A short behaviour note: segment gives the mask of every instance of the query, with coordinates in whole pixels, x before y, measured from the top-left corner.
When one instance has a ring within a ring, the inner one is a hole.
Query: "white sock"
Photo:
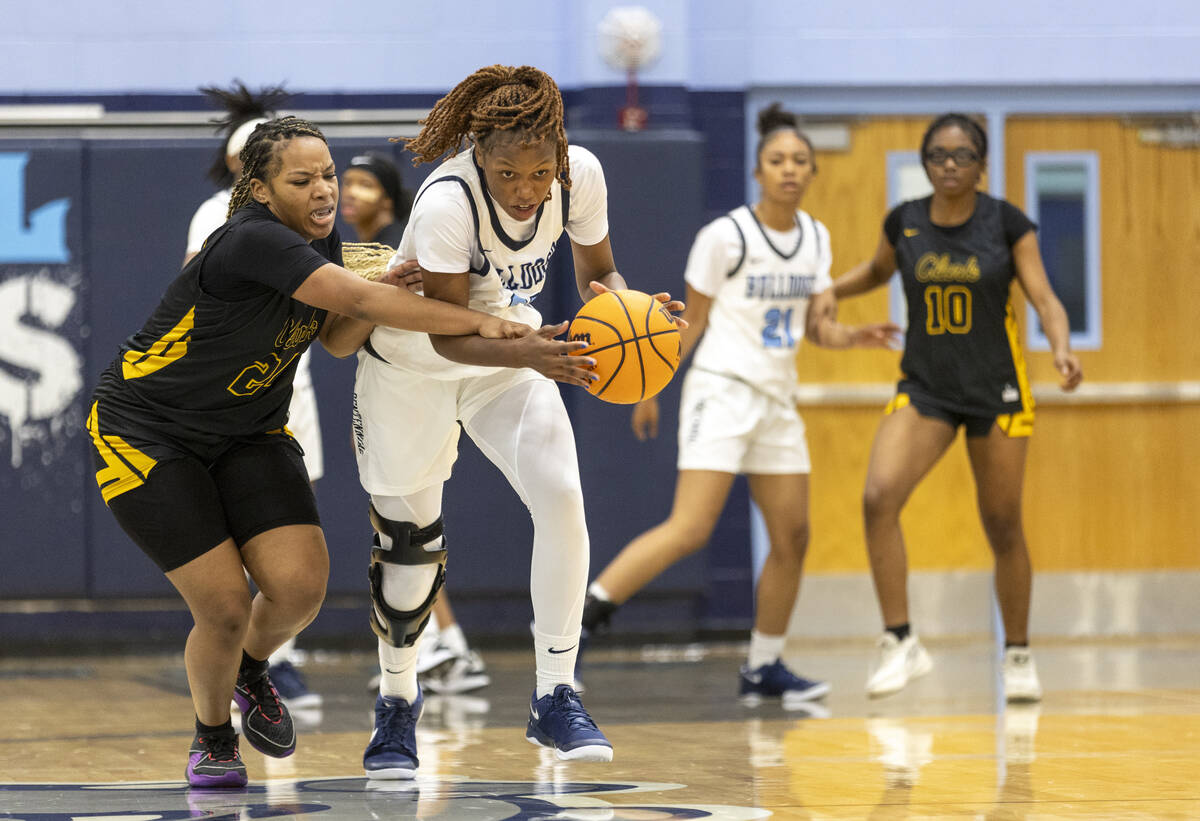
[[[418,691],[416,668],[417,646],[407,647],[394,647],[380,638],[377,644],[381,671],[380,692],[384,696],[402,698],[410,703],[416,698]]]
[[[466,655],[469,650],[465,636],[459,624],[455,623],[440,630],[440,640],[443,645],[452,651],[455,655],[460,656]]]
[[[269,656],[268,661],[269,666],[274,666],[291,660],[291,656],[295,648],[296,639],[294,636],[286,641],[273,653]]]
[[[755,670],[765,665],[772,664],[781,657],[786,639],[786,635],[771,636],[760,633],[756,630],[752,630],[747,665],[750,670]]]
[[[608,592],[597,582],[593,582],[587,587],[587,592],[597,599],[602,601],[611,602],[611,598]]]
[[[536,694],[538,699],[553,692],[560,683],[573,686],[575,662],[578,652],[579,632],[565,636],[555,636],[542,633],[535,628],[533,632],[536,658]]]

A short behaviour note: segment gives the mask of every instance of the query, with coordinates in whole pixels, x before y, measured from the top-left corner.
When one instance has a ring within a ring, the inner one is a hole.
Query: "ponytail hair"
[[[761,154],[769,138],[779,131],[790,131],[802,140],[809,148],[813,172],[817,170],[815,149],[809,137],[800,129],[798,118],[794,113],[784,110],[778,101],[759,112],[756,125],[759,137],[755,152],[756,161],[755,166],[757,170],[761,165]]]

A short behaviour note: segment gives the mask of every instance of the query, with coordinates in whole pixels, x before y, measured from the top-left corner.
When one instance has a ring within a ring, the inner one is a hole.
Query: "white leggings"
[[[532,514],[534,531],[530,586],[537,632],[553,636],[571,636],[579,631],[589,560],[589,545],[574,436],[556,384],[543,380],[530,380],[516,384],[480,409],[464,425],[464,429],[489,460],[501,470]],[[435,579],[436,565],[412,566],[383,564],[383,598],[393,609],[410,610],[422,604]],[[391,520],[412,522],[422,528],[434,522],[441,513],[442,487],[441,483],[406,496],[372,495],[372,502],[381,515]]]

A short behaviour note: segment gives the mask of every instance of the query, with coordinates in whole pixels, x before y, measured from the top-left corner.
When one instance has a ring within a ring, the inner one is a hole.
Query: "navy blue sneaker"
[[[269,675],[279,695],[288,706],[293,709],[308,709],[320,707],[323,701],[322,696],[309,689],[304,678],[289,660],[269,666]]]
[[[764,665],[752,671],[746,666],[741,667],[739,677],[739,698],[746,706],[758,706],[764,697],[781,697],[786,710],[790,705],[819,699],[830,693],[829,683],[804,678],[793,673],[779,659],[771,664]]]
[[[234,699],[242,714],[241,723],[242,734],[253,747],[265,755],[278,758],[290,756],[296,748],[296,733],[292,718],[272,682],[267,670],[263,669],[259,674],[240,672],[235,686]]]
[[[416,749],[415,728],[424,706],[423,696],[418,688],[418,695],[412,703],[397,697],[377,696],[375,707],[375,726],[365,751],[363,761],[367,777],[373,779],[408,780],[414,778],[419,764]]]
[[[526,738],[532,743],[555,750],[556,756],[559,760],[611,761],[613,756],[612,746],[593,721],[573,688],[565,684],[559,684],[552,693],[538,699],[535,691],[532,698]]]

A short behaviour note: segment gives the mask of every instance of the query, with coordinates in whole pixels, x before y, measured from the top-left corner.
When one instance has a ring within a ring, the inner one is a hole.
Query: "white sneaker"
[[[466,654],[453,656],[447,661],[420,675],[421,686],[430,693],[449,694],[459,694],[482,688],[490,684],[490,677],[487,673],[485,664],[477,652],[468,650]]]
[[[866,687],[869,698],[877,698],[897,692],[905,687],[910,680],[928,673],[932,668],[932,660],[915,635],[911,634],[902,641],[897,639],[893,633],[885,632],[878,642],[879,658],[874,671],[869,677]]]
[[[454,651],[435,637],[422,637],[418,649],[416,668],[418,677],[453,659],[457,656]]]
[[[1042,690],[1032,655],[1027,647],[1010,647],[1005,650],[1003,662],[1003,681],[1006,700],[1010,702],[1039,702],[1042,697]]]

